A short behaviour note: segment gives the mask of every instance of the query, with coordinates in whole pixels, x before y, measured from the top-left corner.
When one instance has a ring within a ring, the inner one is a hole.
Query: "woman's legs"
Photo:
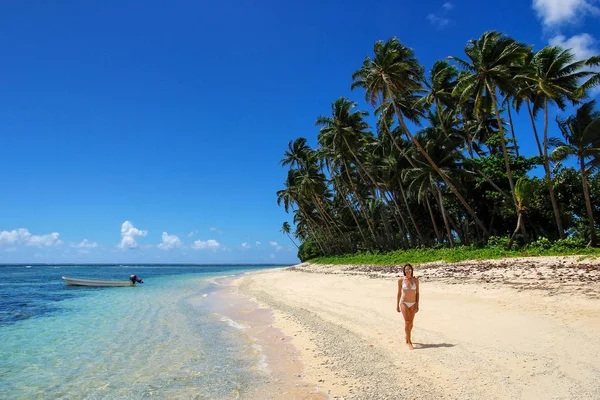
[[[411,339],[411,334],[415,315],[416,305],[413,305],[410,309],[406,304],[402,303],[401,305],[401,309],[405,322],[405,328],[406,342],[410,350],[414,350]]]
[[[410,350],[411,348],[412,350],[412,344],[410,338],[412,327],[412,320],[414,317],[414,311],[411,311],[411,310],[406,304],[402,303],[401,306],[402,315],[403,315],[405,322],[405,332],[406,342]]]
[[[409,349],[413,350],[412,342],[411,338],[411,334],[413,327],[414,318],[416,313],[416,305],[414,305],[414,306],[408,309],[409,314],[409,318],[408,337]]]

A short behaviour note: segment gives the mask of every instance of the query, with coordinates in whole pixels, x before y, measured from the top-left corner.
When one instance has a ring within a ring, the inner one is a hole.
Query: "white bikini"
[[[413,278],[413,283],[411,288],[408,288],[405,281],[403,281],[402,286],[402,290],[405,291],[412,291],[416,290],[416,284]],[[409,308],[411,308],[417,302],[407,302],[403,300],[400,301],[401,305],[403,303]]]

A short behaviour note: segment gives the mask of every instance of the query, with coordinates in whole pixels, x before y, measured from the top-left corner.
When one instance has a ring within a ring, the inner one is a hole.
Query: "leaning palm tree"
[[[290,225],[287,221],[283,223],[282,227],[283,228],[279,231],[287,235],[288,237],[297,248],[298,248],[298,246],[294,240],[292,238],[290,234],[291,233],[291,229]]]
[[[485,33],[478,39],[469,41],[465,49],[466,56],[471,60],[468,62],[456,57],[449,57],[470,73],[463,74],[452,94],[459,96],[459,102],[464,103],[474,98],[474,110],[476,117],[479,113],[494,110],[498,124],[500,142],[512,195],[516,211],[518,208],[517,201],[514,191],[514,184],[505,137],[505,132],[500,113],[500,103],[497,97],[497,92],[510,93],[515,92],[515,84],[513,78],[514,69],[528,54],[529,48],[498,32],[491,31]]]
[[[584,104],[576,110],[576,114],[564,119],[557,118],[557,122],[565,141],[557,141],[557,147],[553,152],[551,157],[555,160],[563,160],[572,155],[577,157],[579,164],[591,235],[591,240],[590,244],[595,247],[597,243],[596,231],[589,189],[589,185],[587,177],[588,171],[600,162],[600,111],[594,110],[595,106],[595,101],[591,101]]]
[[[343,97],[341,97],[331,104],[332,113],[332,117],[324,116],[318,117],[315,124],[321,127],[318,137],[319,144],[323,147],[332,147],[346,163],[346,169],[348,164],[347,159],[356,165],[358,173],[363,181],[366,181],[365,175],[370,181],[380,194],[382,198],[389,207],[394,209],[399,214],[401,213],[400,208],[393,198],[389,200],[381,184],[370,170],[366,166],[363,154],[368,143],[374,140],[372,133],[367,132],[368,125],[363,118],[369,114],[364,111],[354,111],[357,103]],[[424,240],[417,225],[414,225],[421,242]],[[366,218],[368,223],[370,218]]]
[[[580,70],[585,65],[585,61],[573,62],[574,54],[570,49],[564,50],[558,47],[548,46],[534,54],[528,68],[522,74],[515,77],[517,80],[521,79],[525,82],[526,88],[536,99],[535,103],[544,109],[544,126],[542,147],[543,153],[544,168],[552,205],[559,234],[561,238],[565,238],[561,215],[554,191],[549,159],[548,154],[549,141],[548,136],[548,129],[549,103],[554,103],[559,109],[564,110],[567,100],[575,104],[578,96],[579,80],[590,74]]]
[[[529,205],[530,201],[532,200],[534,188],[530,180],[526,177],[522,177],[516,182],[515,189],[515,193],[517,200],[518,210],[518,214],[517,225],[513,233],[510,238],[509,242],[507,246],[507,250],[510,250],[517,233],[521,231],[525,232],[523,218],[523,214]]]
[[[418,96],[423,90],[423,68],[419,63],[411,49],[401,44],[397,38],[392,38],[385,42],[377,41],[374,46],[374,58],[366,57],[361,68],[353,74],[352,90],[359,87],[366,89],[366,100],[375,107],[390,102],[392,105],[400,127],[435,171],[447,185],[479,226],[485,236],[489,236],[487,229],[447,175],[439,168],[406,126],[405,119],[417,122],[423,111],[417,105]],[[393,137],[393,143],[402,154],[404,152]]]

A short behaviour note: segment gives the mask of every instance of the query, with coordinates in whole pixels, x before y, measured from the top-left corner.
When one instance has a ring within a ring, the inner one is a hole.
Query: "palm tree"
[[[390,101],[393,107],[400,127],[429,163],[445,182],[472,217],[485,235],[489,236],[484,224],[479,219],[473,210],[456,188],[449,178],[439,168],[411,133],[405,123],[405,118],[417,122],[423,111],[417,106],[418,95],[423,91],[423,68],[418,62],[411,49],[401,44],[397,38],[391,38],[387,42],[377,41],[374,46],[374,58],[366,57],[361,68],[353,74],[353,80],[352,89],[359,87],[366,89],[366,99],[374,106]],[[402,151],[393,137],[393,142],[400,152]]]
[[[279,231],[287,235],[288,237],[297,248],[298,248],[298,246],[294,240],[292,238],[290,234],[291,233],[291,229],[290,225],[287,221],[283,223],[282,227],[283,228]]]
[[[576,110],[576,114],[564,119],[557,118],[557,123],[566,142],[557,141],[557,147],[552,154],[552,158],[556,160],[563,160],[572,155],[577,157],[579,164],[591,235],[591,245],[595,247],[597,243],[596,231],[589,189],[589,185],[587,177],[588,171],[600,163],[600,111],[594,110],[595,106],[595,101],[591,101],[584,104]]]
[[[514,183],[505,138],[505,133],[500,114],[500,104],[497,98],[497,91],[505,93],[513,93],[515,86],[513,78],[514,66],[520,63],[529,52],[528,48],[512,39],[498,32],[491,31],[483,34],[479,39],[469,41],[465,49],[466,56],[471,60],[468,62],[456,57],[449,57],[470,73],[462,75],[452,94],[459,96],[459,102],[464,103],[473,97],[475,115],[494,109],[498,124],[500,141],[504,160],[515,208],[518,213],[518,205],[514,190]]]
[[[583,83],[578,93],[579,97],[585,97],[586,92],[596,86],[600,85],[600,72],[596,71],[591,73],[591,77],[587,81]],[[592,67],[596,67],[600,66],[600,56],[594,56],[585,61],[586,66]]]
[[[321,127],[319,134],[319,142],[322,147],[329,146],[337,150],[342,158],[349,158],[345,155],[349,153],[351,161],[355,164],[362,179],[365,180],[363,174],[366,175],[371,182],[380,193],[386,204],[400,213],[400,209],[393,199],[389,201],[384,190],[378,181],[364,164],[359,155],[367,145],[369,140],[373,140],[372,134],[366,131],[369,125],[362,119],[369,114],[365,111],[353,111],[357,103],[343,97],[341,97],[331,104],[332,112],[332,117],[320,116],[316,121],[316,125]],[[415,222],[413,225],[421,241],[424,240],[418,226]]]
[[[363,138],[360,136],[365,135],[368,124],[362,119],[368,113],[360,111],[352,111],[357,104],[345,98],[341,98],[332,103],[332,117],[319,116],[315,124],[322,127],[318,136],[318,141],[326,160],[326,165],[332,169],[345,173],[347,181],[366,221],[371,234],[375,238],[373,223],[367,216],[367,207],[359,194],[359,190],[351,173],[352,169],[351,162],[353,161],[360,165],[357,154],[362,146]]]
[[[515,237],[517,233],[521,230],[524,232],[523,214],[527,208],[532,198],[533,194],[533,186],[530,181],[527,177],[521,177],[517,182],[515,186],[515,192],[517,200],[518,210],[518,214],[517,225],[513,233],[510,238],[509,242],[507,246],[507,250],[510,250]]]
[[[290,165],[290,168],[297,167],[301,167],[305,164],[307,160],[307,156],[311,149],[306,143],[306,138],[301,137],[293,141],[288,142],[288,150],[285,151],[284,157],[280,162],[282,166]]]
[[[579,79],[586,77],[590,74],[579,70],[585,65],[585,61],[573,62],[574,56],[570,49],[564,50],[558,47],[548,47],[542,49],[533,55],[531,62],[524,72],[514,78],[524,80],[528,92],[532,92],[537,104],[544,108],[544,128],[542,148],[545,173],[556,222],[560,237],[564,239],[565,235],[562,223],[561,213],[555,196],[548,154],[548,120],[549,112],[548,105],[550,101],[563,111],[566,105],[565,100],[576,103],[578,95]]]
[[[424,81],[427,88],[427,93],[418,101],[431,106],[434,105],[444,133],[448,136],[447,127],[443,124],[442,107],[450,107],[454,105],[455,100],[452,94],[454,88],[456,84],[456,79],[458,75],[458,71],[456,67],[448,64],[448,61],[436,61],[433,65],[429,81]]]

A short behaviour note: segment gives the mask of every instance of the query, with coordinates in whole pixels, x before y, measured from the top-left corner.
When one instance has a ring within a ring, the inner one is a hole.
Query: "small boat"
[[[62,278],[68,286],[77,286],[100,287],[114,287],[135,286],[135,281],[130,279],[126,280],[114,280],[92,279],[77,278],[65,277],[63,276]]]

